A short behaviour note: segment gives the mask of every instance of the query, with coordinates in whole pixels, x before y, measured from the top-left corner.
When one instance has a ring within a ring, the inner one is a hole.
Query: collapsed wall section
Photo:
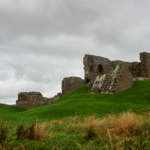
[[[44,97],[43,96],[40,92],[20,92],[18,95],[18,100],[16,102],[16,106],[27,109],[35,108],[38,107],[52,103],[54,101],[55,101],[61,97],[61,93],[59,93],[53,97],[52,98],[48,98]]]
[[[79,77],[67,77],[63,79],[62,82],[62,94],[65,94],[71,91],[76,88],[78,88],[85,85],[85,84],[84,80]]]
[[[140,68],[140,76],[143,77],[150,77],[150,53],[145,52],[141,52],[143,53],[140,53],[140,61],[141,59]]]
[[[118,65],[123,65],[127,66],[133,77],[135,78],[140,76],[140,63],[138,62],[127,62],[118,60],[116,61],[112,61],[112,63],[115,70],[115,67]]]
[[[16,101],[16,105],[23,108],[28,109],[29,109],[45,105],[49,103],[49,99],[43,97],[41,93],[39,92],[22,92],[18,94],[18,100]]]
[[[100,76],[104,74],[110,73],[113,69],[113,67],[111,61],[108,59],[103,57],[91,55],[85,55],[83,59],[84,69],[84,75],[85,81],[88,85],[92,86],[96,77],[99,75]]]
[[[116,93],[120,92],[132,87],[133,83],[133,77],[129,70],[127,65],[117,65],[115,69],[111,72],[113,73],[108,74],[104,74],[101,76],[97,76],[92,87],[92,91],[97,92],[109,94]]]
[[[132,87],[133,83],[134,80],[141,79],[141,80],[150,78],[150,53],[145,52],[141,52],[143,53],[140,53],[140,58],[141,62],[126,62],[118,60],[116,61],[111,61],[108,59],[103,57],[91,55],[85,55],[83,59],[84,69],[84,80],[79,77],[68,77],[63,79],[62,84],[62,93],[59,93],[55,96],[51,98],[47,98],[43,97],[41,93],[37,92],[22,92],[18,94],[18,100],[16,101],[16,105],[20,107],[28,109],[37,107],[45,105],[50,103],[60,98],[60,96],[69,92],[76,88],[87,85],[90,87],[93,92],[106,93],[110,94],[113,93],[117,93],[125,90],[131,87]]]

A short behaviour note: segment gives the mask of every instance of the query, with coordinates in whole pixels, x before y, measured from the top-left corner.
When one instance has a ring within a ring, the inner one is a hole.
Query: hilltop
[[[84,116],[97,114],[101,117],[102,117],[107,114],[113,114],[128,111],[132,111],[138,113],[142,113],[150,110],[150,88],[149,90],[150,84],[150,80],[146,80],[144,81],[136,81],[133,86],[133,87],[122,92],[111,95],[103,94],[95,94],[91,93],[89,88],[87,87],[83,87],[76,89],[69,93],[64,95],[58,100],[51,104],[32,109],[28,110],[25,110],[17,107],[5,106],[0,106],[0,116],[1,120],[9,121],[18,124],[22,122],[26,123],[30,123],[36,120],[39,121],[46,121],[56,119],[61,119],[65,117],[73,116],[77,115]]]
[[[96,93],[111,94],[115,94],[126,90],[132,87],[133,87],[134,81],[139,80],[146,80],[150,79],[150,53],[145,52],[141,52],[143,53],[140,53],[140,62],[132,62],[116,61],[112,61],[106,58],[99,56],[92,55],[88,55],[86,54],[83,59],[84,69],[84,79],[83,79],[79,77],[71,76],[73,77],[65,77],[62,81],[61,88],[62,86],[61,93],[56,93],[58,94],[51,98],[42,97],[44,96],[39,92],[20,92],[18,95],[18,100],[16,101],[16,105],[21,108],[30,109],[34,108],[53,103],[66,94],[77,88],[85,86],[88,87],[91,92]]]
[[[56,101],[51,104],[27,110],[25,109],[13,106],[0,105],[0,150],[11,150],[14,148],[25,150],[31,150],[35,149],[40,150],[42,149],[47,150],[51,149],[70,150],[88,150],[114,150],[114,147],[119,147],[119,150],[129,150],[129,148],[135,150],[142,148],[142,150],[149,150],[150,144],[149,142],[150,126],[149,114],[150,110],[150,80],[146,80],[142,81],[136,81],[132,87],[122,92],[110,95],[106,94],[98,94],[91,93],[90,88],[84,86],[80,88],[75,89],[71,92],[65,94]]]
[[[135,62],[111,61],[108,59],[103,57],[90,55],[85,55],[84,60],[85,79],[81,79],[80,77],[67,77],[62,80],[62,93],[59,93],[52,98],[46,98],[39,92],[20,92],[18,95],[17,106],[0,105],[0,150],[12,150],[13,147],[16,150],[34,150],[32,149],[40,150],[42,149],[47,150],[51,149],[56,150],[105,150],[149,150],[150,146],[150,121],[149,117],[150,113],[150,59],[150,53],[141,53],[141,62]]]

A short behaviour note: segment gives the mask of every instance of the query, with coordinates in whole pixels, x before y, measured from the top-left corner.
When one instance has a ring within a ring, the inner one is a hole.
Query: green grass
[[[65,117],[78,115],[85,116],[94,114],[98,114],[99,116],[103,116],[106,114],[114,114],[127,111],[132,111],[137,113],[141,113],[145,111],[149,111],[150,109],[150,81],[148,80],[146,81],[136,81],[133,87],[134,88],[132,88],[120,93],[111,95],[101,94],[91,94],[88,88],[87,87],[83,87],[75,90],[63,96],[57,101],[52,104],[51,104],[41,107],[29,110],[24,110],[19,108],[7,106],[0,106],[0,119],[4,121],[9,121],[16,124],[20,124],[21,122],[25,123],[29,123],[35,121],[35,120],[40,121],[46,121],[54,119],[60,119]]]
[[[86,120],[86,117],[96,114],[97,117],[103,117],[108,114],[117,114],[123,112],[134,112],[138,114],[144,114],[143,117],[150,112],[150,80],[145,81],[136,81],[133,87],[123,92],[116,94],[111,95],[101,94],[91,94],[89,88],[83,87],[76,89],[69,93],[63,96],[57,101],[51,104],[41,107],[29,110],[25,110],[20,108],[9,106],[0,106],[0,124],[0,130],[2,125],[8,126],[8,140],[0,145],[0,150],[34,150],[32,149],[43,150],[41,149],[47,150],[51,149],[56,150],[88,150],[106,150],[106,144],[109,150],[114,150],[116,149],[111,147],[113,144],[114,148],[117,144],[118,141],[122,146],[127,147],[119,150],[127,150],[131,149],[136,150],[149,150],[150,144],[150,125],[149,116],[147,115],[146,121],[148,121],[148,126],[144,126],[139,129],[137,134],[134,138],[132,137],[126,139],[126,137],[122,137],[121,139],[114,139],[110,140],[110,138],[107,134],[103,136],[96,137],[92,140],[88,140],[84,139],[84,135],[82,129],[85,129],[79,125],[83,120]],[[47,134],[50,136],[52,131],[52,136],[55,136],[51,139],[38,141],[26,139],[20,140],[16,140],[16,133],[18,125],[22,124],[26,127],[30,126],[33,122],[37,121],[40,122],[49,121],[52,120],[58,120],[58,124],[54,124],[52,129],[49,125]],[[76,122],[72,123],[69,118],[67,123],[65,119],[63,125],[61,119],[71,116],[77,116],[80,118],[78,123]],[[1,138],[1,131],[0,136]],[[7,124],[4,123],[7,122]]]

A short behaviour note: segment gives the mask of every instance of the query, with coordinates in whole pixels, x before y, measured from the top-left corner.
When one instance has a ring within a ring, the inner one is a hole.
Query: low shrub
[[[92,139],[98,136],[98,132],[97,132],[99,120],[94,117],[89,117],[88,119],[88,123],[87,121],[83,126],[84,130],[84,134],[85,134],[84,138],[88,140]]]
[[[24,132],[26,132],[24,127],[25,126],[22,125],[18,126],[16,134],[17,136],[17,140],[20,140],[25,138],[26,133]]]
[[[6,125],[1,125],[0,130],[0,143],[1,143],[7,140],[8,133],[8,129]]]
[[[31,124],[26,130],[26,134],[27,132],[28,134],[27,138],[31,140],[42,140],[47,138],[47,136],[45,134],[45,126],[42,126],[42,123],[41,125],[37,123],[35,123]]]
[[[17,140],[27,139],[32,140],[39,140],[46,139],[45,132],[44,133],[45,128],[44,125],[43,127],[41,123],[41,125],[36,123],[34,123],[32,124],[25,129],[23,125],[18,126],[16,134],[17,136]]]
[[[140,130],[147,120],[144,120],[144,118],[142,118],[142,116],[134,114],[135,113],[123,113],[117,116],[115,115],[111,115],[106,117],[102,119],[94,117],[94,116],[86,118],[86,120],[83,124],[84,134],[85,132],[85,137],[91,137],[105,135],[103,134],[108,135],[108,131],[109,131],[109,135],[114,136],[128,137],[132,137],[137,135],[139,130]]]

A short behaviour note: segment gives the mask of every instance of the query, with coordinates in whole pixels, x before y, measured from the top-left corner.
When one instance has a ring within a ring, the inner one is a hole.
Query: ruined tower
[[[98,56],[90,55],[85,55],[83,59],[84,69],[84,71],[85,75],[84,73],[85,81],[86,83],[92,86],[92,85],[94,82],[95,78],[99,75],[101,76],[101,75],[112,72],[113,68],[113,67],[110,60],[106,58]]]
[[[150,53],[145,52],[141,52],[143,53],[140,53],[140,61],[141,59],[140,68],[140,73],[141,77],[150,77]]]
[[[90,86],[92,91],[96,92],[107,93],[116,93],[127,89],[131,87],[132,87],[134,78],[138,79],[136,78],[140,77],[149,78],[150,76],[150,53],[145,52],[141,52],[143,53],[140,53],[140,58],[141,62],[126,62],[118,60],[116,61],[112,61],[106,58],[99,56],[89,55],[85,55],[83,60],[84,68],[84,75],[86,84]]]

